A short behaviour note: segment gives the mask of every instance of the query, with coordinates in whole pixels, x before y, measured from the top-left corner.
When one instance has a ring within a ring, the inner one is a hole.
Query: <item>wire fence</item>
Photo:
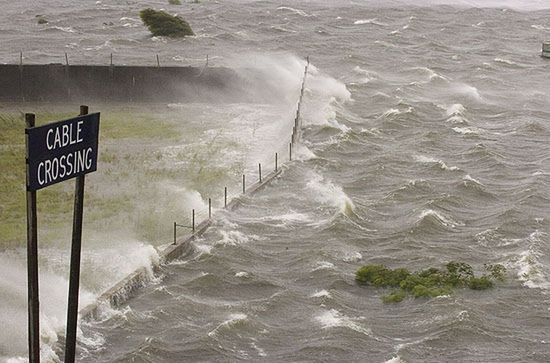
[[[204,231],[202,227],[200,231],[198,226],[204,226],[204,230],[211,220],[214,213],[217,210],[230,208],[234,202],[243,196],[252,194],[261,187],[271,181],[281,171],[281,167],[287,162],[292,161],[295,156],[297,144],[300,142],[302,125],[301,118],[301,106],[303,101],[306,79],[308,74],[309,60],[308,56],[302,81],[300,95],[297,104],[297,109],[291,136],[288,144],[272,152],[272,157],[257,164],[257,171],[252,173],[243,173],[241,181],[229,186],[225,186],[221,198],[217,198],[207,197],[207,207],[191,209],[183,219],[178,222],[173,222],[173,240],[172,242],[175,246],[178,242],[178,229],[185,229],[189,230],[191,237]],[[221,195],[218,193],[213,194]]]
[[[176,66],[199,67],[204,69],[210,65],[211,65],[213,59],[220,58],[216,56],[212,57],[207,54],[203,57],[193,58],[188,58],[177,55],[167,59],[162,57],[158,53],[153,56],[155,57],[151,57],[149,66],[165,67]],[[121,58],[123,61],[118,61],[114,53],[107,53],[105,56],[105,61],[104,65],[113,66],[125,66],[129,63],[143,66],[144,60],[142,57],[134,59],[126,57]],[[72,60],[69,53],[65,52],[58,57],[54,57],[62,61],[54,63],[60,63],[66,66],[74,65],[78,65],[78,62],[73,62],[74,58]],[[17,64],[21,67],[25,65],[29,65],[34,63],[24,61],[29,59],[24,56],[24,52],[22,50],[18,55]],[[95,59],[100,59],[102,58],[96,57]]]

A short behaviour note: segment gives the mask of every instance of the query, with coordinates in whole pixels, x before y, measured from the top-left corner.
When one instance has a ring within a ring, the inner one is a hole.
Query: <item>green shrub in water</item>
[[[182,37],[195,35],[187,22],[179,17],[170,15],[162,11],[156,11],[149,8],[141,11],[140,16],[143,22],[149,29],[154,36]]]
[[[484,290],[493,287],[493,282],[491,281],[489,276],[484,275],[480,277],[473,277],[469,279],[468,283],[468,287],[475,290]]]
[[[168,3],[171,5],[181,5],[181,1],[179,0],[168,0]]]
[[[499,264],[485,264],[484,266],[485,268],[489,273],[492,278],[499,281],[504,281],[506,272],[506,268],[503,266]]]
[[[400,289],[382,297],[384,303],[393,303],[402,301],[407,295],[411,295],[416,298],[423,297],[431,298],[451,294],[454,288],[461,288],[468,287],[475,290],[482,290],[490,288],[494,286],[493,280],[503,281],[506,273],[505,267],[499,264],[491,265],[484,265],[489,274],[476,277],[471,266],[463,262],[451,261],[446,266],[446,270],[441,270],[433,267],[413,273],[404,268],[390,269],[383,265],[376,264],[363,266],[356,271],[356,281],[360,284],[369,284],[378,287],[396,287]]]
[[[401,290],[397,290],[389,294],[382,297],[383,302],[386,303],[395,303],[400,302],[405,299],[407,295],[405,291]]]

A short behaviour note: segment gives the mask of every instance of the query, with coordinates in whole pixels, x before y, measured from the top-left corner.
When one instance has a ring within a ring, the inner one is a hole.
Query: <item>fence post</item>
[[[246,191],[245,184],[245,174],[243,174],[242,179],[242,185],[243,193],[244,195]]]
[[[194,234],[195,231],[195,209],[193,209],[192,212],[192,230]]]
[[[289,160],[292,161],[292,141],[289,145]]]
[[[224,187],[224,208],[227,208],[227,187]]]
[[[278,154],[276,151],[275,156],[275,171],[278,171]]]
[[[23,54],[21,50],[20,54],[19,73],[20,95],[21,101],[25,101],[24,85],[23,68]]]
[[[173,244],[175,245],[177,244],[176,240],[177,242],[177,224],[178,223],[174,222],[173,229]]]
[[[262,183],[262,172],[261,163],[259,163],[259,183]]]
[[[36,191],[27,190],[26,194],[27,210],[27,244],[28,296],[28,336],[29,358],[29,363],[38,363],[40,360],[40,342],[39,319],[39,282],[38,269],[37,222]],[[26,127],[30,128],[35,126],[35,114],[26,113],[25,116]],[[26,140],[26,154],[28,157],[30,145]],[[27,185],[29,180],[29,166],[27,163]]]
[[[212,215],[211,211],[212,213],[212,207],[211,198],[208,199],[209,205],[209,219],[210,219]]]
[[[85,181],[85,175],[81,175],[76,178],[75,187],[75,193],[72,237],[71,250],[69,291],[67,315],[67,319],[65,353],[65,363],[71,363],[75,361],[78,314],[79,292],[81,257],[82,233],[83,209]],[[88,114],[88,106],[82,105],[80,108],[80,116]]]

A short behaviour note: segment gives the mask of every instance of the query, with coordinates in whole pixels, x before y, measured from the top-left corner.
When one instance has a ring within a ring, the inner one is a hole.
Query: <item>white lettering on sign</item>
[[[46,145],[49,150],[53,150],[70,145],[74,145],[83,141],[81,134],[83,121],[78,121],[74,130],[73,129],[73,124],[67,124],[56,127],[48,130],[46,136]]]
[[[51,159],[48,159],[38,164],[38,181],[39,185],[42,185],[54,182],[59,179],[91,170],[93,161],[92,158],[92,147],[89,148],[75,151],[68,154],[60,156],[59,158],[55,157]]]

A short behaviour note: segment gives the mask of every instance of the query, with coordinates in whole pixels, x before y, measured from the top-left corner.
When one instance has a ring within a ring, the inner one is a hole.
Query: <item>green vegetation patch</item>
[[[471,266],[462,262],[451,261],[447,264],[445,269],[430,268],[415,272],[411,272],[405,268],[390,269],[383,265],[372,264],[359,268],[356,273],[356,281],[360,284],[378,287],[398,288],[389,294],[383,296],[382,300],[386,303],[395,303],[403,301],[409,295],[416,297],[414,298],[425,297],[429,298],[451,294],[455,288],[469,288],[475,290],[484,290],[494,286],[494,281],[504,281],[506,273],[505,267],[499,264],[488,264],[484,265],[486,273],[481,276],[476,277]]]
[[[167,2],[171,5],[181,5],[181,1],[179,0],[170,0]]]
[[[182,37],[187,36],[193,36],[194,34],[189,24],[184,20],[177,16],[173,16],[163,11],[156,11],[149,8],[141,11],[140,16],[143,22],[149,29],[154,36]]]

